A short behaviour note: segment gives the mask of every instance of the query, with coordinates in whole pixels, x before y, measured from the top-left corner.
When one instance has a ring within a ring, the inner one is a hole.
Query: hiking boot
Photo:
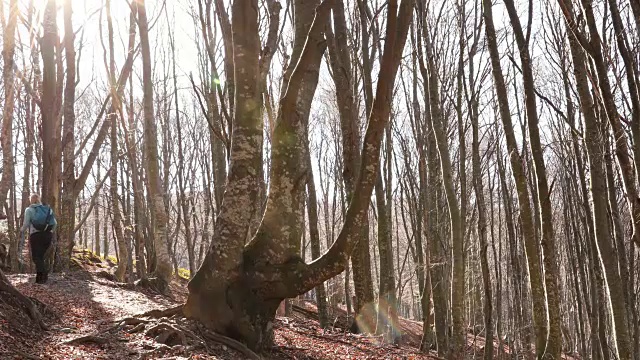
[[[41,284],[42,282],[43,277],[41,272],[37,272],[35,282],[37,284]]]

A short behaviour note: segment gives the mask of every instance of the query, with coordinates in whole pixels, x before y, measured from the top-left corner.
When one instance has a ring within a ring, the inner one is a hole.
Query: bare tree
[[[572,2],[559,1],[568,27],[569,42],[574,65],[574,74],[581,105],[581,109],[584,117],[586,143],[590,169],[591,194],[593,205],[594,225],[597,243],[598,265],[602,266],[610,296],[607,306],[611,309],[613,316],[613,323],[618,355],[622,359],[632,359],[632,351],[627,319],[623,288],[615,260],[614,251],[606,210],[607,205],[606,174],[604,168],[603,140],[597,116],[594,110],[594,102],[589,89],[587,62],[585,54],[581,47],[588,44],[582,30],[576,28]],[[593,13],[587,8],[587,13],[589,29],[592,33],[592,42],[589,48],[598,68],[598,76],[605,76],[601,57],[601,50],[598,36],[592,32],[597,31],[593,22]],[[607,100],[610,91],[607,91],[608,83],[603,85],[605,107],[612,126],[618,122],[617,114],[610,114],[614,111],[611,97]],[[619,157],[620,165],[624,173],[624,161]],[[616,143],[619,152],[621,144],[619,139]],[[601,288],[596,291],[607,291]],[[601,77],[601,82],[607,81]]]
[[[530,24],[525,36],[513,0],[504,0],[511,21],[519,51],[522,68],[529,135],[531,154],[533,158],[535,177],[537,181],[537,204],[540,212],[542,232],[542,242],[544,265],[544,274],[546,289],[546,296],[548,312],[548,329],[546,349],[542,353],[538,349],[538,355],[549,356],[553,358],[561,357],[562,347],[562,340],[560,310],[560,298],[558,280],[559,272],[556,257],[556,251],[550,190],[547,179],[547,175],[538,126],[538,111],[529,45],[531,30]],[[529,19],[533,17],[532,6],[530,1]]]
[[[221,212],[218,217],[212,246],[202,266],[190,283],[190,295],[184,310],[186,314],[202,321],[211,328],[238,338],[245,342],[252,348],[259,349],[269,344],[271,323],[277,307],[282,299],[304,293],[343,271],[345,264],[356,242],[358,226],[366,212],[375,181],[381,138],[389,117],[392,88],[411,20],[412,6],[411,1],[403,1],[399,8],[395,1],[389,2],[385,49],[378,86],[364,143],[360,179],[348,210],[341,234],[328,251],[308,266],[299,257],[298,252],[291,253],[291,231],[297,231],[295,197],[302,190],[306,173],[297,172],[299,165],[295,152],[303,153],[294,133],[299,121],[294,111],[283,111],[295,107],[307,66],[318,68],[324,51],[323,32],[329,17],[331,2],[325,1],[318,7],[296,70],[292,72],[287,90],[280,102],[281,109],[273,138],[270,193],[264,220],[256,236],[245,250],[243,233],[236,230],[246,229],[248,212],[251,205],[251,172],[238,173],[244,162],[257,163],[255,158],[259,153],[255,133],[261,133],[261,124],[255,117],[255,108],[245,106],[258,93],[255,85],[258,74],[257,54],[259,50],[257,30],[257,2],[237,2],[233,4],[234,53],[235,69],[242,68],[242,72],[236,71],[236,90],[236,107],[231,155],[231,168]],[[279,210],[281,219],[271,219],[273,205],[287,205]],[[266,279],[248,287],[247,279]],[[283,195],[283,199],[272,199],[274,189]],[[229,294],[223,298],[215,294]],[[289,194],[281,193],[288,188]],[[241,258],[244,265],[239,269]],[[282,141],[289,136],[291,141]],[[262,257],[259,262],[255,255]]]
[[[153,90],[148,24],[144,0],[138,3],[137,10],[143,68],[144,114],[144,136],[146,163],[147,189],[153,217],[154,247],[156,260],[154,275],[157,280],[153,286],[163,290],[168,284],[172,276],[172,270],[167,248],[168,238],[168,214],[164,203],[162,190],[163,184],[159,171],[156,121],[154,113]]]
[[[487,43],[493,71],[494,84],[501,118],[505,133],[512,171],[516,185],[520,210],[520,218],[529,268],[530,282],[533,304],[533,318],[535,327],[537,356],[542,357],[546,348],[548,332],[546,321],[547,315],[546,298],[543,286],[539,250],[536,239],[527,181],[524,171],[523,162],[518,150],[513,129],[506,86],[500,64],[500,56],[498,52],[496,33],[493,20],[492,5],[491,0],[483,0],[484,7],[483,11]]]
[[[9,3],[9,17],[7,22],[5,18],[4,6],[0,6],[0,16],[2,19],[3,43],[2,55],[3,61],[2,79],[4,87],[4,103],[2,115],[2,131],[1,142],[3,158],[2,163],[2,176],[0,179],[0,215],[5,215],[5,206],[10,189],[15,181],[14,155],[13,148],[13,122],[16,93],[14,72],[15,62],[14,58],[16,46],[15,36],[18,16],[18,5],[17,0],[11,0]],[[9,250],[13,263],[12,268],[16,267],[16,263],[18,251],[17,247],[16,234],[9,234],[11,241]],[[13,210],[6,213],[8,223],[11,224],[15,223]],[[13,209],[10,200],[8,208]]]

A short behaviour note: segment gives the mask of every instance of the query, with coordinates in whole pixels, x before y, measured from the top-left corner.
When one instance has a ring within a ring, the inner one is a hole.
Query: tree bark
[[[308,194],[307,203],[307,207],[309,223],[309,228],[311,248],[311,253],[314,260],[320,257],[320,237],[318,229],[318,223],[317,204],[315,183],[311,163],[311,158],[310,153],[307,148],[307,158],[309,173],[307,181],[307,190]],[[324,282],[315,288],[319,321],[321,328],[326,328],[329,324],[326,295],[324,284]]]
[[[378,244],[380,263],[378,313],[376,325],[376,333],[382,334],[387,342],[392,343],[396,343],[400,340],[401,332],[397,307],[395,275],[393,256],[393,247],[391,234],[390,209],[391,203],[385,199],[385,191],[382,179],[382,174],[378,172],[375,189],[376,205],[378,212]],[[386,187],[392,186],[388,181]],[[387,159],[389,165],[392,159]]]
[[[229,335],[246,343],[255,349],[270,345],[271,340],[265,337],[270,320],[269,316],[263,317],[263,312],[274,313],[280,301],[271,301],[258,304],[252,302],[256,301],[255,297],[245,292],[249,290],[238,284],[239,272],[238,265],[242,263],[244,245],[257,194],[258,177],[261,165],[262,122],[259,116],[259,89],[258,85],[260,40],[258,34],[258,0],[248,1],[235,0],[232,6],[233,26],[233,60],[235,83],[238,89],[235,93],[233,127],[229,171],[224,194],[215,224],[211,245],[200,268],[188,285],[189,295],[184,311],[187,316],[198,319],[208,327],[220,333]],[[216,296],[227,293],[226,297]]]
[[[418,192],[416,228],[415,240],[416,266],[416,274],[418,278],[418,285],[423,325],[422,337],[420,347],[421,352],[428,352],[433,344],[435,339],[432,329],[433,321],[431,314],[432,301],[431,262],[431,254],[429,244],[423,245],[423,234],[427,235],[428,224],[431,220],[428,214],[429,206],[428,198],[431,190],[428,183],[427,168],[427,137],[425,132],[428,128],[425,123],[429,122],[421,112],[418,97],[417,55],[412,55],[413,68],[412,85],[414,117],[414,130],[418,152]],[[409,157],[407,153],[404,160],[408,164]]]
[[[67,1],[64,5],[64,26],[65,30],[64,45],[66,65],[66,75],[64,92],[63,113],[62,167],[62,181],[61,202],[59,218],[58,234],[57,255],[55,267],[58,272],[68,268],[74,244],[73,237],[73,228],[75,224],[75,203],[76,197],[74,196],[75,176],[75,98],[76,76],[76,54],[74,46],[75,35],[73,30],[72,15],[72,3]]]
[[[492,305],[493,297],[491,280],[489,270],[487,251],[488,247],[487,232],[486,206],[484,196],[484,189],[482,177],[480,150],[480,144],[478,130],[479,125],[478,106],[478,101],[473,93],[471,106],[472,110],[471,118],[472,132],[472,161],[473,183],[478,211],[477,227],[480,250],[480,256],[484,294],[484,312],[485,340],[484,359],[487,360],[493,359],[493,317],[492,313],[493,309]]]
[[[43,21],[43,34],[41,48],[43,63],[43,74],[42,117],[42,156],[43,162],[42,177],[42,201],[50,206],[55,211],[58,207],[58,203],[60,192],[59,182],[61,169],[60,154],[61,145],[59,119],[56,105],[57,91],[56,86],[57,82],[56,71],[56,46],[58,39],[56,19],[57,15],[56,4],[55,0],[48,0],[46,4]]]
[[[320,64],[326,45],[319,28],[322,24],[316,23],[317,28],[311,30],[312,22],[325,19],[314,19],[313,12],[319,2],[315,0],[309,2],[298,0],[294,3],[295,17],[295,42],[291,61],[285,72],[283,80],[283,95],[280,102],[276,124],[272,134],[271,172],[268,197],[262,221],[254,239],[249,243],[245,254],[254,261],[265,259],[272,263],[281,263],[295,254],[300,254],[300,239],[304,230],[302,226],[304,211],[305,186],[309,171],[305,155],[308,121],[312,103],[318,81]],[[272,242],[270,237],[287,238],[287,242]],[[267,253],[267,257],[253,256],[260,253]],[[282,173],[288,176],[274,176]]]
[[[2,52],[3,62],[2,77],[4,88],[4,105],[2,115],[2,131],[1,142],[3,158],[2,163],[2,176],[0,179],[0,215],[4,215],[4,209],[8,193],[15,180],[15,176],[13,146],[13,121],[15,102],[14,66],[15,44],[15,34],[17,25],[18,7],[17,0],[11,0],[9,3],[9,19],[3,29],[3,47]],[[13,214],[7,214],[9,222],[14,223]],[[4,23],[4,19],[5,15],[3,10],[1,14]]]
[[[123,232],[122,223],[122,216],[120,208],[118,190],[118,164],[119,160],[118,151],[118,123],[116,120],[121,108],[121,102],[117,92],[117,84],[115,74],[115,63],[113,37],[113,27],[111,17],[111,0],[106,0],[106,9],[108,33],[109,53],[109,65],[107,72],[109,75],[109,83],[111,90],[111,104],[107,117],[111,125],[110,130],[110,155],[111,167],[109,176],[110,178],[110,193],[112,209],[112,223],[117,245],[118,255],[118,262],[115,274],[117,280],[123,282],[126,274],[129,256]]]
[[[153,105],[153,88],[149,37],[145,1],[140,0],[137,7],[143,67],[144,119],[144,142],[145,146],[147,183],[148,191],[151,201],[154,223],[152,223],[154,235],[154,244],[156,259],[156,264],[154,274],[158,281],[156,285],[163,291],[172,278],[172,269],[167,248],[168,238],[168,213],[165,207],[162,191],[163,187],[159,172],[156,122]]]
[[[330,45],[330,62],[333,71],[334,83],[336,87],[337,100],[342,136],[342,152],[344,164],[342,176],[347,200],[352,199],[357,178],[357,171],[360,167],[361,161],[359,150],[361,139],[354,89],[357,85],[351,69],[352,60],[348,50],[347,39],[347,30],[344,4],[342,0],[337,0],[334,9],[334,17],[335,39]],[[369,332],[375,330],[376,320],[371,266],[369,220],[367,215],[361,224],[360,237],[351,259],[355,296],[353,323],[350,329],[353,332]],[[362,28],[363,78],[365,114],[370,114],[373,99],[371,72],[371,60],[369,56],[369,37],[365,2],[357,1],[360,22]]]
[[[258,67],[256,55],[259,50],[257,2],[237,1],[233,3],[235,63],[236,75],[236,91],[236,107],[231,155],[231,169],[221,211],[216,222],[216,232],[204,263],[189,284],[190,294],[184,309],[186,315],[199,320],[212,329],[245,342],[250,348],[259,350],[271,344],[273,322],[276,309],[282,300],[304,293],[343,271],[356,240],[354,226],[365,214],[374,183],[382,133],[389,116],[391,93],[411,17],[411,3],[405,1],[400,8],[400,16],[396,15],[397,4],[393,0],[389,5],[388,38],[380,83],[365,142],[361,179],[346,217],[342,232],[329,251],[309,265],[304,264],[299,257],[291,256],[282,263],[268,263],[270,255],[256,252],[256,247],[244,247],[246,233],[229,231],[246,228],[250,222],[252,201],[249,195],[256,187],[250,173],[237,173],[241,165],[259,164],[260,142],[250,136],[261,136],[261,122],[255,117],[259,110],[246,105],[259,103],[254,99],[259,93],[257,87]],[[293,108],[304,76],[305,66],[323,54],[317,49],[323,40],[321,32],[325,27],[328,19],[331,2],[324,1],[318,8],[299,65],[292,74],[287,92],[281,100],[281,109]],[[295,127],[295,118],[283,118],[274,133],[273,151],[282,151],[296,142],[282,142],[284,136]],[[275,162],[271,169],[272,185],[278,176],[282,190],[286,184],[289,191],[294,191],[295,182],[290,172],[274,172]],[[291,236],[276,228],[275,237],[269,236],[270,240],[279,244],[265,244],[265,249],[286,248]],[[296,165],[286,161],[297,157],[287,157],[282,153],[271,160],[283,162],[278,166],[287,170]],[[267,262],[256,262],[254,255],[265,256]],[[288,215],[295,214],[290,208],[286,210]],[[268,203],[266,213],[272,211]]]

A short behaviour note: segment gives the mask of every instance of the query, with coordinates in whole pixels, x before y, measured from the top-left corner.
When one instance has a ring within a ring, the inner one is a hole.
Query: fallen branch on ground
[[[89,343],[93,343],[101,345],[106,344],[109,340],[103,337],[101,337],[97,335],[91,334],[92,335],[87,335],[72,339],[64,342],[64,344],[71,345],[79,345]]]
[[[159,309],[155,309],[151,310],[139,315],[135,315],[135,317],[142,317],[157,318],[155,319],[166,317],[170,317],[176,315],[182,315],[183,304],[178,305],[161,310]]]
[[[112,323],[117,324],[110,329],[121,328],[128,325],[132,325],[147,324],[151,322],[145,318],[157,319],[165,317],[171,317],[177,315],[182,315],[182,309],[183,305],[181,304],[176,306],[163,309],[156,309],[148,311],[144,313],[131,316],[113,321]]]
[[[300,313],[311,319],[315,320],[319,320],[319,318],[318,314],[312,311],[295,304],[292,304],[292,310]]]

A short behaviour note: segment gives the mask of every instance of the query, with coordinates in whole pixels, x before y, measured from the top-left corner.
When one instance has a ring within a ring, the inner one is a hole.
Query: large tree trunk
[[[282,300],[304,293],[343,271],[357,239],[355,230],[366,212],[375,180],[382,134],[389,117],[392,89],[410,21],[412,8],[411,1],[404,1],[400,7],[399,21],[396,14],[397,2],[391,1],[389,5],[387,40],[381,75],[366,137],[360,180],[345,219],[345,226],[329,251],[309,265],[304,264],[297,254],[286,253],[291,247],[291,236],[297,227],[296,198],[303,189],[307,173],[300,174],[290,171],[302,165],[299,154],[290,153],[299,150],[297,137],[307,134],[292,132],[305,129],[300,124],[300,115],[283,110],[294,110],[307,70],[319,68],[324,48],[322,32],[328,21],[331,2],[326,0],[318,8],[297,68],[292,73],[287,90],[280,102],[281,116],[274,132],[270,191],[265,218],[256,236],[246,249],[244,244],[255,201],[258,169],[260,165],[262,124],[258,115],[258,59],[259,46],[257,1],[235,1],[233,5],[234,61],[236,88],[235,111],[230,174],[211,246],[203,264],[189,284],[190,295],[183,311],[190,317],[198,319],[211,329],[243,341],[252,349],[260,350],[270,345],[272,340],[272,327],[276,309]],[[275,207],[283,205],[281,219],[273,219]],[[274,191],[282,198],[271,199]]]
[[[140,32],[140,37],[143,67],[144,119],[144,142],[145,146],[147,179],[148,192],[150,196],[154,222],[152,224],[154,235],[154,243],[156,262],[154,274],[158,280],[156,284],[161,290],[170,282],[172,275],[172,269],[167,248],[168,236],[168,212],[164,204],[163,188],[159,170],[157,132],[153,105],[153,88],[148,25],[145,1],[141,0],[138,3],[138,24]]]
[[[114,97],[120,99],[124,90],[124,86],[131,73],[135,53],[134,49],[135,27],[130,26],[128,50],[126,59],[116,84],[113,97],[111,93],[103,102],[99,112],[97,122],[108,111],[106,118],[100,126],[89,154],[77,178],[73,178],[75,171],[75,142],[74,138],[75,118],[74,110],[76,77],[76,63],[73,36],[65,37],[65,45],[67,68],[67,79],[64,91],[64,121],[63,126],[64,134],[62,155],[64,162],[62,185],[62,199],[59,227],[57,231],[59,240],[58,245],[58,254],[55,266],[57,270],[63,270],[68,268],[72,248],[74,244],[75,232],[75,204],[92,170],[103,143],[110,133],[112,122],[116,117],[108,115],[113,113],[113,108],[107,109],[108,101]],[[69,4],[65,4],[65,33],[74,34],[71,20],[72,10]],[[87,136],[80,146],[80,149],[84,147],[91,136]],[[43,93],[42,109],[44,114],[45,101]],[[45,55],[43,46],[43,60]]]
[[[118,253],[118,264],[115,272],[115,276],[118,281],[125,281],[125,277],[129,260],[129,254],[123,232],[122,223],[122,217],[118,192],[118,164],[119,160],[118,151],[118,124],[116,120],[121,109],[121,100],[118,95],[115,71],[115,59],[114,54],[113,31],[111,12],[111,0],[106,0],[106,10],[108,31],[109,55],[109,68],[106,70],[109,75],[109,83],[111,90],[111,105],[107,117],[111,125],[110,130],[110,155],[111,167],[109,176],[110,180],[110,194],[112,209],[112,222]]]
[[[357,177],[356,169],[360,168],[361,160],[359,153],[360,134],[357,110],[354,94],[354,87],[358,83],[354,80],[351,68],[352,64],[347,45],[347,30],[343,0],[336,2],[334,14],[335,30],[335,47],[330,48],[333,53],[332,65],[336,87],[337,101],[341,119],[342,138],[344,163],[343,176],[347,199],[352,198]],[[353,322],[350,331],[355,332],[370,332],[375,329],[376,321],[373,286],[371,267],[369,222],[368,217],[361,224],[360,237],[353,255],[351,259],[355,297]],[[371,62],[369,46],[369,28],[367,20],[367,2],[358,1],[358,10],[362,33],[362,50],[363,58],[362,65],[365,111],[366,115],[370,113],[373,100],[373,89],[371,77]]]
[[[55,49],[58,39],[56,19],[57,15],[56,4],[55,0],[48,0],[45,8],[43,22],[43,35],[41,47],[41,51],[43,62],[43,91],[41,103],[42,123],[42,157],[43,161],[42,200],[53,209],[57,209],[60,192],[59,182],[61,170],[60,156],[61,142],[58,112],[56,106],[57,91],[56,86],[57,82],[56,73],[56,53]]]
[[[31,183],[34,148],[36,138],[35,135],[35,123],[37,106],[36,98],[31,94],[29,102],[26,107],[25,122],[25,147],[22,190],[22,195],[21,214],[24,214],[24,210],[29,206],[29,200],[30,194],[34,191],[31,187]],[[38,94],[41,94],[42,84],[41,74],[40,70],[38,49],[32,48],[30,54],[33,65],[33,73],[32,86]],[[21,238],[17,248],[16,260],[27,258],[24,254],[25,247],[24,246],[26,238]],[[29,0],[27,21],[31,23],[35,9],[33,5],[33,0]],[[18,270],[23,271],[22,267],[24,263],[18,262]]]
[[[314,20],[313,11],[319,2],[315,0],[309,2],[298,0],[294,3],[295,29],[295,39],[292,57],[283,78],[283,90],[275,127],[272,134],[271,169],[272,174],[286,173],[290,178],[286,179],[281,176],[270,176],[269,193],[262,221],[255,237],[248,246],[247,252],[258,254],[264,252],[272,254],[268,262],[280,263],[295,254],[300,254],[300,241],[303,231],[302,221],[304,214],[305,185],[308,171],[306,158],[307,128],[312,102],[318,82],[320,64],[325,47],[325,41],[316,35],[317,29],[313,33],[310,29]],[[282,239],[287,238],[285,242],[272,242],[269,238],[274,236]],[[314,43],[305,46],[307,38]],[[255,256],[254,261],[259,261],[259,256]]]
[[[0,216],[3,216],[8,195],[10,200],[6,207],[7,211],[6,216],[8,224],[9,250],[9,255],[11,259],[11,268],[17,270],[19,266],[18,255],[19,250],[18,235],[15,230],[16,220],[15,204],[11,200],[12,194],[15,194],[15,175],[13,135],[14,113],[16,94],[14,69],[15,65],[15,34],[17,25],[18,5],[16,0],[11,0],[9,4],[9,18],[5,24],[4,6],[1,6],[0,16],[2,16],[3,32],[3,67],[4,103],[0,138],[2,150],[2,175],[0,179]]]
[[[66,66],[66,80],[64,92],[63,115],[63,130],[62,159],[63,163],[61,203],[59,219],[57,254],[55,268],[59,271],[68,268],[74,243],[73,238],[73,229],[75,225],[75,203],[76,198],[74,194],[75,180],[75,112],[74,108],[76,80],[76,55],[74,47],[75,36],[73,30],[71,2],[64,2],[64,22],[65,32],[64,43]]]
[[[424,125],[425,131],[423,138],[426,145],[427,183],[425,206],[425,223],[428,246],[427,256],[431,256],[425,263],[432,264],[425,269],[430,272],[432,288],[434,314],[438,355],[442,357],[446,356],[449,349],[448,312],[447,295],[448,291],[445,264],[445,247],[442,240],[440,221],[439,201],[442,177],[439,164],[438,151],[432,119],[432,105],[428,88],[430,83],[427,69],[422,48],[422,42],[425,38],[426,26],[425,21],[427,14],[425,1],[418,1],[418,10],[417,27],[422,30],[420,34],[416,34],[420,73],[427,89],[425,93]]]
[[[433,303],[435,318],[436,338],[438,353],[441,357],[446,356],[449,346],[448,316],[447,311],[449,307],[447,303],[447,294],[448,290],[446,278],[445,259],[445,251],[442,239],[441,230],[439,226],[441,214],[438,209],[439,189],[441,185],[441,176],[438,164],[438,152],[432,126],[427,124],[427,158],[428,176],[427,181],[428,185],[425,216],[427,217],[426,229],[429,252],[432,256],[428,261],[432,265],[426,270],[430,271],[433,297]],[[425,121],[430,124],[430,112],[425,112]],[[429,106],[425,106],[426,111]]]
[[[269,344],[270,340],[265,338],[270,314],[274,314],[280,300],[259,301],[254,294],[249,294],[250,286],[242,286],[242,269],[237,266],[242,263],[244,245],[257,194],[258,176],[261,166],[262,122],[259,116],[259,89],[258,84],[260,40],[258,34],[258,0],[246,1],[235,0],[232,5],[233,21],[233,49],[234,80],[238,90],[235,94],[233,127],[229,171],[224,194],[215,224],[211,245],[200,268],[189,284],[189,297],[185,306],[185,314],[201,321],[209,328],[242,340],[255,349]],[[223,297],[217,294],[228,294]]]

